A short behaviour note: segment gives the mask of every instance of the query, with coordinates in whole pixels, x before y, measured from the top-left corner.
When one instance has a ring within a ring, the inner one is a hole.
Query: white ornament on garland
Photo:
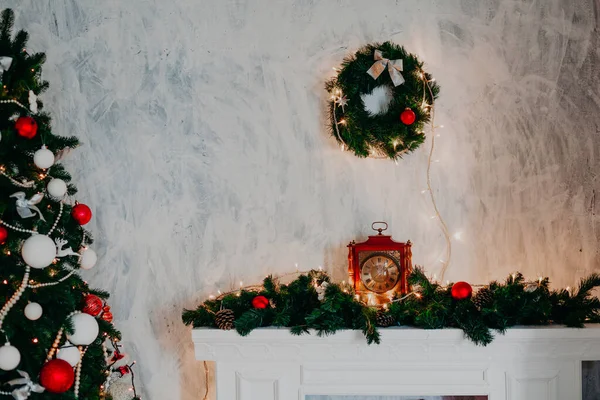
[[[39,234],[34,234],[25,241],[21,249],[21,255],[26,264],[36,269],[43,269],[50,265],[56,257],[57,254],[55,242],[48,236]]]
[[[0,347],[0,369],[7,371],[13,370],[20,364],[21,356],[19,350],[8,342],[3,345],[5,346]]]
[[[64,345],[59,349],[56,358],[61,359],[68,362],[74,368],[79,362],[81,358],[81,353],[78,347],[72,344],[67,340]]]
[[[27,200],[25,192],[16,192],[9,197],[16,198],[16,204],[17,212],[21,218],[29,218],[35,216],[37,213],[42,221],[46,221],[43,215],[39,209],[36,205],[41,202],[44,196],[43,193],[38,193],[32,196],[31,199]]]
[[[53,152],[47,149],[47,148],[44,144],[41,148],[34,153],[33,161],[36,166],[41,169],[48,169],[53,165],[55,161],[55,157]]]
[[[29,107],[31,112],[35,114],[36,113],[38,112],[37,97],[33,91],[31,90],[29,90],[28,97]]]
[[[32,321],[38,320],[42,315],[43,314],[43,310],[42,306],[38,303],[34,302],[31,302],[25,307],[24,312],[26,318]]]
[[[67,192],[67,187],[66,183],[62,180],[57,178],[54,178],[48,183],[47,188],[48,193],[52,198],[60,200],[64,197]]]
[[[70,342],[76,345],[90,345],[97,338],[99,331],[99,327],[95,318],[88,314],[84,313],[77,313],[70,317],[73,328],[73,333],[67,336]]]
[[[81,252],[80,261],[80,267],[85,270],[88,270],[94,267],[97,261],[97,255],[94,250],[88,247],[84,247]]]
[[[61,258],[63,257],[72,255],[79,256],[79,254],[75,252],[69,247],[65,249],[64,248],[68,243],[68,241],[64,239],[60,238],[56,238],[58,239],[55,239],[56,249],[57,247],[57,253],[56,257]]]
[[[325,297],[325,293],[327,288],[329,285],[330,284],[326,281],[323,281],[320,285],[316,285],[315,289],[318,295],[318,300],[320,301],[324,301]]]

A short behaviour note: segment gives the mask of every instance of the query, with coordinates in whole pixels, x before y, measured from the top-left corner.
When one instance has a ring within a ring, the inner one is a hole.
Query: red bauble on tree
[[[81,311],[95,317],[100,314],[103,309],[103,301],[98,296],[91,294],[85,296],[84,301],[85,305]]]
[[[35,137],[37,133],[38,128],[37,123],[34,118],[29,116],[19,117],[14,125],[18,135],[27,139],[31,139]]]
[[[44,364],[40,372],[39,382],[48,392],[57,394],[66,392],[72,387],[74,380],[74,373],[73,368],[67,361],[60,359],[53,359]]]
[[[462,300],[470,298],[472,294],[472,288],[470,284],[466,282],[456,282],[452,287],[451,292],[452,298],[456,300]]]
[[[411,125],[415,122],[416,118],[416,113],[409,108],[406,108],[400,115],[400,120],[406,125]]]
[[[8,231],[5,227],[1,226],[0,227],[0,244],[4,244],[6,241],[8,237]]]
[[[81,203],[77,203],[73,208],[71,214],[74,219],[81,225],[85,225],[91,220],[92,216],[92,212],[90,208],[86,205]]]
[[[111,323],[113,320],[113,315],[111,311],[110,310],[110,306],[105,306],[103,309],[103,314],[102,312],[101,318],[105,321]]]
[[[266,308],[269,304],[269,300],[264,296],[260,295],[255,297],[252,300],[252,306],[257,309],[262,309]]]

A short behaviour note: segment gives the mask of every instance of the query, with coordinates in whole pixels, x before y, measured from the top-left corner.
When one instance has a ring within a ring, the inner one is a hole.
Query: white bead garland
[[[57,350],[59,346],[61,338],[62,338],[64,328],[63,330],[62,326],[61,328],[58,332],[56,337],[47,355],[46,361],[50,361],[53,357]]]
[[[16,180],[10,176],[2,169],[0,169],[0,175],[2,175],[9,179],[14,185],[20,187],[25,188],[29,188],[34,186],[35,182],[33,181],[26,181],[24,178],[23,182],[20,182]]]
[[[0,104],[6,104],[11,103],[19,105],[19,106],[28,111],[30,110],[22,104],[16,100],[15,99],[11,99],[9,100],[0,100]]]
[[[0,330],[2,329],[2,325],[5,318],[11,308],[15,305],[26,289],[28,285],[28,281],[30,272],[30,267],[26,265],[24,276],[21,285],[18,290],[18,291],[14,293],[12,297],[7,301],[0,311]]]
[[[78,399],[80,382],[81,370],[81,366],[83,361],[83,357],[84,357],[87,350],[86,346],[82,351],[82,347],[80,345],[79,349],[81,353],[81,359],[79,363],[77,364],[75,381],[74,390],[74,394],[76,399]]]
[[[38,232],[17,227],[10,224],[2,220],[0,220],[0,224],[1,224],[12,230],[20,232],[34,234],[38,233]]]
[[[60,205],[60,207],[58,215],[53,225],[50,230],[47,234],[49,236],[56,228],[57,227],[63,212],[63,203],[61,200]]]
[[[76,270],[72,269],[69,273],[60,279],[54,282],[31,284],[28,286],[31,288],[38,288],[42,287],[53,286],[58,284],[62,282],[68,278],[76,272]]]

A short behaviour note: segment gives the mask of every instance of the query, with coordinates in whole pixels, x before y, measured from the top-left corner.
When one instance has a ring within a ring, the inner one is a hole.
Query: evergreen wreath
[[[407,52],[403,47],[390,42],[369,44],[359,49],[355,54],[345,58],[337,75],[326,83],[325,88],[331,95],[328,106],[331,132],[343,150],[350,150],[360,157],[389,158],[395,160],[419,147],[425,141],[424,126],[431,120],[433,103],[439,92],[439,87],[428,73],[423,70],[423,63],[414,55]],[[363,96],[382,86],[388,87],[391,92],[391,101],[384,110],[374,115],[365,109]]]

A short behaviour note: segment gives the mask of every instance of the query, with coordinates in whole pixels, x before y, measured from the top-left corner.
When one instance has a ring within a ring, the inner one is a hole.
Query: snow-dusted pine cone
[[[473,298],[472,300],[476,307],[480,310],[487,307],[491,306],[493,301],[493,292],[487,286],[480,289]]]
[[[224,309],[217,312],[215,318],[215,322],[218,328],[224,330],[230,330],[234,328],[234,323],[235,319],[234,312],[229,309]]]
[[[387,313],[382,311],[378,311],[376,317],[376,325],[380,327],[388,327],[394,325],[396,322],[394,317]]]

